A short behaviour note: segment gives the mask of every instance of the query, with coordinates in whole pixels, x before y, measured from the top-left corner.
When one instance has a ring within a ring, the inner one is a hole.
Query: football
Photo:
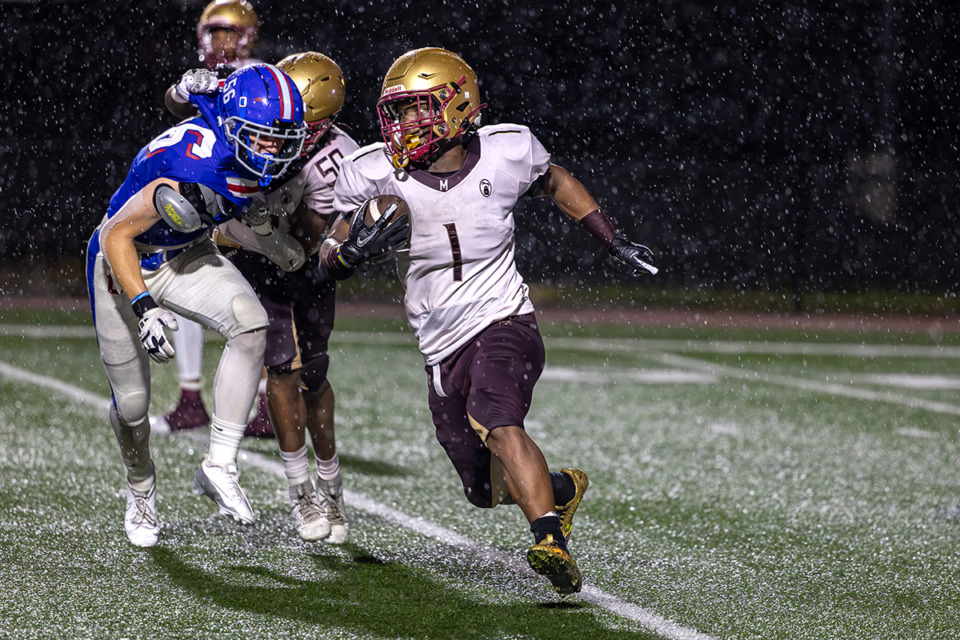
[[[365,226],[372,226],[383,214],[391,205],[396,204],[397,208],[391,217],[391,221],[405,214],[409,215],[409,209],[407,204],[402,198],[392,195],[382,195],[375,198],[371,199],[370,204],[366,209],[366,213],[364,221]]]

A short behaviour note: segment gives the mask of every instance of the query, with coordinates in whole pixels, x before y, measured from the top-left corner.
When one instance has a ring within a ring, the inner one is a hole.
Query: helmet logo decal
[[[492,185],[489,180],[483,179],[479,184],[479,189],[481,194],[485,197],[490,197],[492,194]]]

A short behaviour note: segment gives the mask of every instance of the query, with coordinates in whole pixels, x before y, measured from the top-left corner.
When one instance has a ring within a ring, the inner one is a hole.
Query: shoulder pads
[[[360,148],[349,155],[345,161],[352,162],[359,173],[369,180],[376,182],[384,179],[393,174],[394,168],[388,157],[385,143],[375,143]]]
[[[189,200],[167,184],[160,184],[154,192],[153,201],[154,206],[164,221],[174,230],[186,233],[194,231],[200,228],[203,222],[196,208]]]
[[[523,125],[511,124],[499,124],[495,125],[489,125],[481,128],[478,133],[485,140],[485,144],[496,147],[503,156],[512,160],[526,157],[530,154],[531,142],[531,133],[529,128]]]

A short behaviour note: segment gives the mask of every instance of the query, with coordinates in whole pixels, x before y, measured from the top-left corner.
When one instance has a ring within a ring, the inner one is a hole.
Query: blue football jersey
[[[128,199],[153,180],[163,177],[180,182],[200,183],[216,191],[234,206],[234,210],[218,216],[213,223],[240,216],[250,202],[250,198],[259,192],[259,179],[239,165],[230,146],[226,142],[218,125],[209,123],[212,112],[208,104],[199,116],[185,121],[167,130],[142,148],[135,158],[124,182],[111,198],[107,214],[111,218]],[[152,227],[135,239],[139,243],[160,248],[183,245],[203,235],[210,225],[205,223],[200,229],[186,233],[174,229],[161,219]],[[216,111],[215,100],[209,99]]]

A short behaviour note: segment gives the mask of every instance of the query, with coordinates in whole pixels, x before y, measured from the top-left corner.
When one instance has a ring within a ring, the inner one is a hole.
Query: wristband
[[[616,232],[608,218],[602,213],[600,209],[594,209],[579,220],[580,224],[594,237],[601,241],[605,246],[609,247]]]
[[[151,309],[159,307],[149,292],[144,292],[132,298],[131,305],[138,318],[142,319],[145,313]]]
[[[343,258],[341,251],[341,245],[337,245],[335,249],[335,257],[340,266],[351,270],[355,266]]]

